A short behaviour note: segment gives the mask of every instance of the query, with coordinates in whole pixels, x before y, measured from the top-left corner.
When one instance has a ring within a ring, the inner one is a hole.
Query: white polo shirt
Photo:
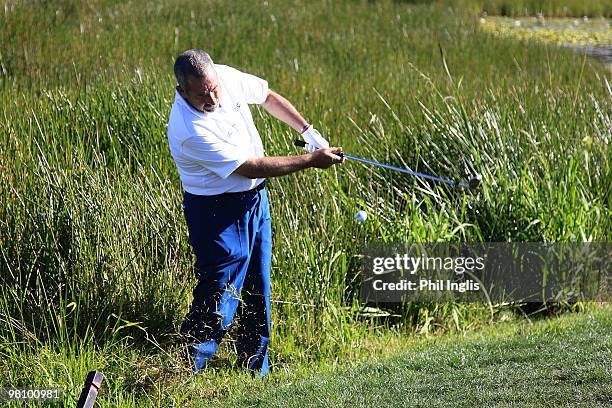
[[[171,154],[176,164],[184,190],[190,193],[200,195],[215,195],[227,192],[238,192],[250,190],[264,181],[264,179],[251,179],[232,173],[248,159],[254,157],[264,157],[264,151],[261,138],[254,124],[248,104],[261,104],[266,100],[268,92],[267,81],[225,65],[215,65],[221,91],[220,105],[214,112],[206,113],[195,110],[177,91],[168,124],[168,137]]]

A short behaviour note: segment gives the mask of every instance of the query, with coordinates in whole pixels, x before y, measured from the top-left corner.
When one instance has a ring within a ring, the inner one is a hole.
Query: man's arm
[[[301,133],[304,127],[307,123],[303,117],[291,103],[286,99],[272,90],[269,89],[267,99],[260,105],[273,116],[282,121],[298,132]]]
[[[321,168],[327,168],[336,163],[341,163],[345,160],[336,154],[341,152],[341,148],[328,148],[316,150],[312,153],[294,156],[264,157],[248,159],[233,172],[250,179],[261,178],[266,178],[286,175],[296,171],[312,167]]]

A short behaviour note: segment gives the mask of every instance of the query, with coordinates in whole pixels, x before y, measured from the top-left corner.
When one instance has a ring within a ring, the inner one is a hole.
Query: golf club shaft
[[[446,179],[438,177],[424,173],[413,171],[408,169],[390,165],[352,155],[345,153],[341,153],[340,156],[343,157],[369,164],[389,169],[424,178],[429,179],[447,184],[454,186],[458,186],[469,189],[468,183],[462,182],[458,182],[450,179]],[[301,147],[305,147],[307,143],[301,140],[295,140],[294,145]]]
[[[460,186],[465,188],[469,187],[467,183],[454,181],[455,180],[446,179],[438,177],[424,173],[414,171],[404,168],[382,163],[367,159],[344,153],[342,153],[341,156],[347,158],[389,169],[413,175],[419,177],[425,178],[455,186]]]

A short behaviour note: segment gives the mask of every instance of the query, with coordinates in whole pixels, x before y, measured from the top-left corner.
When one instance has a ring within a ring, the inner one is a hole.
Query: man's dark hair
[[[178,83],[184,89],[186,89],[187,80],[189,77],[200,78],[214,74],[214,64],[209,54],[202,50],[198,49],[190,49],[178,56],[174,65],[174,73]]]

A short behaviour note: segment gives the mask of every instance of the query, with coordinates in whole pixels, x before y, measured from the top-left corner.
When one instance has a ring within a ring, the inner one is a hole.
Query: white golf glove
[[[323,148],[328,148],[329,144],[327,140],[311,125],[307,130],[302,133],[302,135],[307,144],[305,148],[309,153],[311,153],[318,149]]]

